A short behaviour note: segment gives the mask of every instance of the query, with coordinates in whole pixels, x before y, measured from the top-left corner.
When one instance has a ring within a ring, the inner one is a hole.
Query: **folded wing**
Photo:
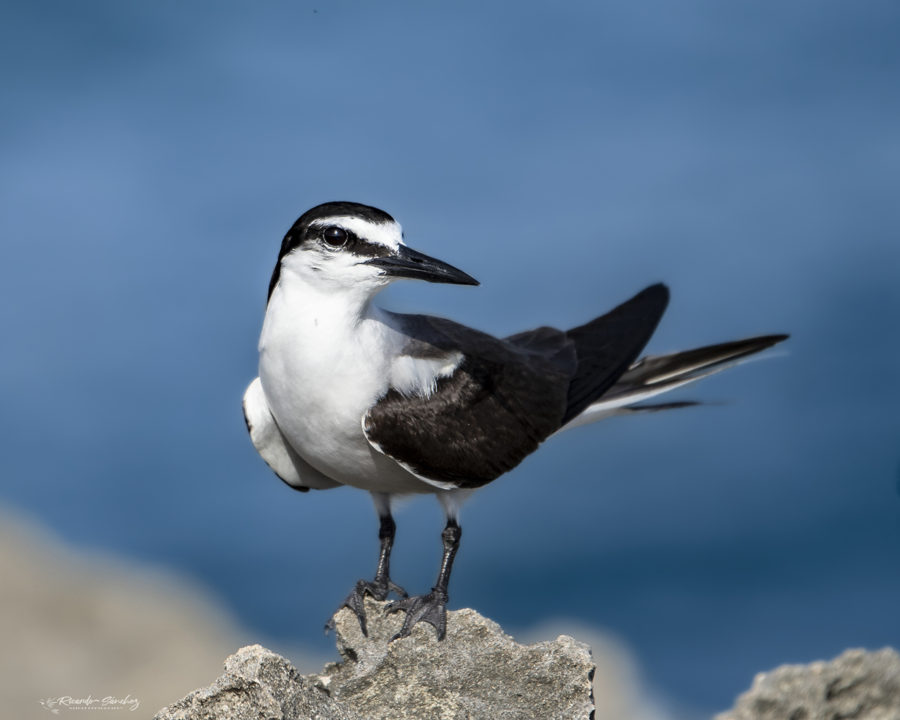
[[[567,332],[544,327],[501,340],[445,319],[423,316],[393,316],[411,341],[404,352],[424,358],[458,351],[464,357],[452,374],[435,379],[433,393],[409,394],[393,388],[371,408],[363,420],[364,433],[372,446],[419,476],[441,486],[468,488],[481,486],[516,466],[548,437],[601,396],[632,365],[655,328],[668,300],[668,292],[663,285],[652,286],[603,316]]]

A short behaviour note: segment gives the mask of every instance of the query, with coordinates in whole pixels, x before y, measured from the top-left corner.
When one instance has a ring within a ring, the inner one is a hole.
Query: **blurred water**
[[[281,237],[300,212],[323,200],[350,199],[382,206],[403,222],[409,244],[465,269],[484,283],[478,289],[409,285],[389,289],[382,302],[393,309],[441,313],[501,335],[539,324],[576,325],[658,279],[670,283],[674,299],[650,350],[660,352],[763,332],[790,331],[788,355],[719,375],[691,394],[723,405],[611,422],[566,433],[473,499],[463,516],[466,535],[453,580],[453,605],[471,605],[514,630],[565,615],[612,630],[634,647],[652,685],[680,706],[706,711],[727,706],[761,668],[834,655],[847,646],[900,645],[898,545],[900,242],[899,11],[893,3],[593,3],[421,6],[410,3],[271,3],[251,9],[234,3],[125,5],[110,1],[77,4],[4,2],[0,27],[2,90],[0,191],[2,367],[2,498],[36,513],[70,540],[185,569],[212,587],[251,627],[322,648],[321,625],[357,577],[372,573],[376,524],[366,495],[347,490],[299,495],[286,490],[256,457],[244,432],[239,397],[255,373],[255,348],[269,275]],[[419,499],[400,512],[394,574],[409,589],[427,588],[436,569],[441,515],[431,502]]]

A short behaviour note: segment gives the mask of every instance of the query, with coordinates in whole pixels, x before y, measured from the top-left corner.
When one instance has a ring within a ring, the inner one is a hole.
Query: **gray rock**
[[[384,615],[382,604],[371,601],[367,603],[369,637],[363,636],[355,616],[347,609],[342,610],[335,616],[339,651],[344,661],[326,667],[320,680],[333,696],[370,720],[404,718],[461,720],[469,718],[571,720],[590,717],[593,710],[591,684],[594,668],[589,647],[561,634],[556,640],[520,646],[495,623],[468,609],[450,612],[446,639],[439,642],[431,625],[417,624],[410,637],[388,642],[402,624],[403,614]]]
[[[243,647],[225,661],[225,673],[210,686],[193,692],[181,700],[159,711],[154,720],[286,720],[290,719],[329,720],[363,720],[360,716],[349,711],[334,700],[309,677],[301,676],[286,659],[258,645]]]
[[[402,624],[402,614],[386,615],[383,603],[367,600],[369,637],[362,636],[356,617],[346,608],[334,616],[341,662],[329,664],[320,675],[301,676],[285,659],[257,645],[243,648],[226,660],[226,672],[212,686],[194,692],[158,713],[155,720],[204,720],[208,718],[295,718],[323,720],[404,720],[473,720],[481,718],[520,720],[588,719],[593,711],[591,684],[594,668],[589,648],[567,636],[526,646],[518,644],[495,623],[468,609],[448,613],[447,638],[439,643],[431,625],[416,625],[410,637],[388,642]]]
[[[716,720],[842,720],[852,718],[858,720],[900,720],[900,658],[896,651],[888,648],[877,652],[849,650],[830,662],[815,662],[808,665],[785,665],[770,672],[757,675],[750,690],[741,695],[732,711],[718,715]]]

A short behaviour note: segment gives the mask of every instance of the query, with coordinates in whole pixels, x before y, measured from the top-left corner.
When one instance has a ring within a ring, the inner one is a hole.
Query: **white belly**
[[[259,376],[269,407],[280,429],[296,452],[319,471],[340,483],[374,491],[399,493],[430,492],[434,489],[373,448],[363,434],[362,421],[369,408],[386,392],[390,369],[387,363],[390,356],[383,344],[390,341],[389,330],[372,318],[355,325],[345,325],[328,316],[312,317],[283,312],[278,304],[284,300],[275,292],[270,302],[260,341]]]

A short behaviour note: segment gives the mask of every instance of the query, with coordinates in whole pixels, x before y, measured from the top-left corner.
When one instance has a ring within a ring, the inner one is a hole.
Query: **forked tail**
[[[785,334],[775,334],[744,339],[661,356],[647,356],[634,363],[603,396],[561,428],[566,429],[597,421],[610,416],[627,412],[660,410],[695,405],[694,401],[683,401],[647,404],[646,400],[716,373],[745,361],[748,357],[771,347],[789,337]]]

